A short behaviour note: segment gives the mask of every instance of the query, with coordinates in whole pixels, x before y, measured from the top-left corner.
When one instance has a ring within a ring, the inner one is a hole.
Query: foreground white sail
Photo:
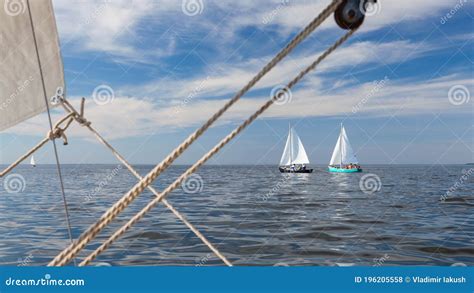
[[[309,160],[301,140],[294,129],[290,127],[288,136],[285,147],[280,162],[280,168],[279,168],[281,172],[302,173],[310,173],[314,170],[306,168],[306,164],[309,164]]]
[[[46,106],[43,88],[43,79],[48,101],[50,104],[50,97],[54,96],[59,88],[64,88],[64,81],[63,66],[60,53],[57,30],[51,0],[20,1],[0,0],[0,131],[15,125],[46,110]],[[33,27],[36,38],[37,48],[33,36]]]
[[[329,171],[334,172],[341,172],[345,173],[354,172],[358,172],[363,171],[358,164],[359,164],[358,160],[351,146],[345,130],[345,129],[341,123],[341,129],[340,134],[333,152],[329,165]]]

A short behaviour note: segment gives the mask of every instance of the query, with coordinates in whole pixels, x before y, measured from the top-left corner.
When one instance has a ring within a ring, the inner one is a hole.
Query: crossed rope
[[[221,116],[297,46],[304,40],[326,19],[336,10],[343,0],[333,0],[320,14],[297,35],[251,80],[230,100],[205,123],[174,150],[160,163],[153,168],[145,177],[140,176],[134,168],[92,127],[90,122],[84,116],[84,97],[81,101],[81,108],[79,113],[65,98],[60,99],[60,103],[68,113],[55,125],[54,130],[36,146],[1,173],[0,177],[7,173],[30,155],[43,146],[48,140],[62,137],[67,145],[67,139],[64,132],[69,126],[74,121],[87,128],[93,133],[100,142],[110,149],[120,162],[126,166],[129,170],[139,181],[135,186],[102,215],[100,219],[92,225],[73,242],[53,259],[47,266],[61,266],[67,264],[132,202],[136,199],[146,187],[156,196],[141,211],[136,214],[79,264],[81,266],[87,265],[103,252],[115,241],[151,210],[156,205],[161,201],[169,209],[228,266],[233,266],[196,228],[167,201],[166,197],[193,173],[256,119],[276,101],[299,82],[303,77],[313,70],[328,56],[350,37],[357,29],[353,29],[348,32],[325,51],[312,63],[291,80],[284,89],[273,96],[247,119],[223,139],[213,148],[188,169],[163,191],[159,192],[149,185],[165,170],[198,138]],[[65,126],[61,128],[60,125],[67,120]]]

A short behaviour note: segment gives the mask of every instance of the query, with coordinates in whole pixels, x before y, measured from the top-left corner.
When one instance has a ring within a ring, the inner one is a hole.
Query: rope
[[[62,118],[57,122],[53,128],[53,131],[50,130],[44,139],[42,140],[35,146],[18,159],[13,163],[1,172],[0,173],[0,178],[7,174],[16,167],[27,158],[36,152],[50,140],[53,140],[57,138],[63,138],[66,145],[67,143],[67,138],[65,135],[65,130],[69,127],[71,120],[62,128],[60,126],[63,122],[72,117],[72,115],[70,114]]]
[[[55,138],[63,136],[65,137],[63,131],[56,132],[59,128],[53,130],[53,125],[49,105],[46,88],[38,47],[35,31],[33,25],[33,21],[30,6],[29,0],[27,2],[29,18],[30,19],[32,34],[36,52],[37,60],[39,67],[39,71],[42,83],[42,88],[47,111],[48,118],[50,129],[49,138],[52,140],[55,158],[60,185],[63,202],[65,211],[66,221],[70,243],[74,242],[73,241],[68,208],[65,192],[60,163]],[[74,258],[74,264],[76,264],[76,260]]]
[[[87,264],[108,248],[114,242],[137,222],[157,204],[167,196],[174,190],[181,185],[184,180],[193,173],[237,135],[242,131],[267,109],[281,96],[297,84],[305,75],[311,71],[330,54],[349,38],[356,30],[351,30],[342,37],[330,47],[310,65],[296,76],[293,80],[289,82],[284,90],[275,95],[263,105],[253,114],[212,149],[163,191],[145,207],[118,230],[106,241],[86,258],[80,265]],[[143,191],[146,186],[154,179],[151,171],[147,176],[136,185],[127,195],[136,195]],[[85,246],[85,242],[76,242],[77,246],[73,250],[73,252],[65,256],[61,261],[67,263],[75,255],[74,252],[79,251],[78,247]]]
[[[92,127],[90,122],[85,119],[84,114],[84,104],[85,100],[83,97],[81,100],[81,113],[78,113],[74,108],[67,100],[63,99],[61,101],[61,105],[69,112],[73,115],[77,122],[91,131],[99,141],[109,149],[123,165],[125,165],[130,172],[138,179],[140,180],[144,179],[140,175],[126,160],[115,148],[111,145]],[[163,200],[163,204],[179,219],[213,252],[218,257],[228,266],[232,266],[231,262],[227,260],[227,258],[218,251],[217,248],[208,241],[202,233],[201,233],[181,214],[166,200]],[[159,196],[159,192],[151,186],[148,186],[148,188],[155,196]],[[78,265],[80,266],[87,265],[89,262],[84,261]]]
[[[212,251],[218,257],[228,266],[232,266],[232,265],[223,254],[219,252],[205,237],[202,233],[201,233],[181,214],[166,200],[163,200],[163,204],[179,219]],[[130,172],[139,180],[143,180],[143,178],[106,140],[94,129],[89,125],[85,126],[96,136],[96,138],[100,141],[106,146],[108,147],[121,163],[125,165]],[[146,186],[154,195],[158,197],[159,193],[156,189],[151,186]],[[88,265],[90,261],[85,260],[78,265],[80,266]]]
[[[198,138],[223,114],[261,79],[266,74],[285,57],[327,18],[335,11],[342,0],[333,0],[320,14],[293,39],[245,86],[203,125],[192,134],[158,165],[142,180],[132,190],[143,189],[147,186],[168,167]],[[81,250],[104,228],[122,212],[141,192],[130,192],[126,194],[107,211],[103,214],[99,220],[85,231],[81,235],[78,239],[59,254],[47,265],[51,266],[57,266],[66,264],[71,259],[71,255],[75,255]]]

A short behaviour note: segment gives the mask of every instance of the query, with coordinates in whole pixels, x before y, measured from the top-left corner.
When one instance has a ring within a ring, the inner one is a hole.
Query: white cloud
[[[264,30],[276,26],[283,36],[293,33],[308,24],[331,1],[327,0],[321,1],[289,1],[289,5],[281,5],[282,0],[244,1],[204,1],[204,13],[195,18],[185,16],[181,10],[181,1],[165,0],[160,1],[146,0],[135,1],[115,0],[90,1],[68,0],[54,0],[55,11],[62,43],[73,43],[75,49],[88,51],[105,52],[112,56],[120,57],[117,61],[128,59],[135,61],[156,63],[155,57],[173,55],[175,38],[191,35],[195,32],[211,31],[217,29],[218,33],[207,35],[207,43],[229,48],[237,39],[243,38],[237,34],[245,27],[254,26]],[[442,16],[457,4],[459,0],[439,1],[409,0],[381,1],[381,12],[366,19],[366,23],[359,33],[372,31],[383,27],[410,23],[438,15]],[[149,38],[157,39],[157,35],[165,32],[172,27],[166,41],[155,43]],[[332,16],[322,25],[321,30],[337,28]],[[273,16],[269,23],[263,21],[269,15]],[[152,47],[144,49],[144,45]]]
[[[454,85],[464,85],[474,92],[474,81],[470,79],[463,79],[456,76],[447,76],[428,82],[411,81],[407,80],[390,81],[378,90],[374,91],[374,83],[366,83],[343,91],[335,89],[329,93],[325,93],[310,87],[306,87],[293,91],[293,98],[290,104],[272,106],[262,117],[269,119],[312,117],[321,117],[345,115],[353,115],[353,108],[359,104],[357,115],[364,117],[399,115],[415,115],[440,112],[449,113],[467,114],[471,113],[472,109],[469,103],[459,106],[452,105],[448,98],[448,91]],[[154,133],[173,132],[188,127],[196,127],[200,125],[222,106],[225,100],[214,101],[198,99],[191,101],[187,104],[162,106],[158,107],[150,101],[136,98],[117,97],[111,103],[101,106],[95,104],[90,100],[86,107],[86,116],[105,137],[110,139],[125,138],[150,135]],[[218,124],[239,122],[248,117],[270,97],[264,96],[255,98],[245,98],[240,101],[219,120]],[[44,122],[44,117],[38,116],[4,132],[28,135],[36,135],[47,132],[47,126]],[[90,134],[79,126],[74,126],[68,131],[69,135],[76,137],[91,138]],[[55,114],[53,119],[58,119],[60,114]]]
[[[258,58],[235,64],[217,64],[214,68],[227,68],[219,72],[208,71],[196,77],[175,80],[167,78],[155,80],[142,85],[128,86],[121,88],[120,92],[126,95],[133,95],[137,93],[148,97],[153,96],[159,100],[168,99],[175,99],[179,103],[198,89],[197,97],[209,97],[234,94],[238,90],[258,72],[272,56],[267,56],[263,58]],[[331,55],[316,69],[315,74],[311,73],[303,82],[310,83],[312,87],[318,87],[322,81],[317,76],[322,72],[326,73],[332,71],[356,68],[365,65],[375,64],[379,66],[387,64],[394,64],[413,59],[427,52],[431,46],[404,41],[395,41],[385,43],[363,42],[355,43],[347,47],[342,47]],[[323,52],[311,53],[304,56],[289,56],[261,80],[253,89],[259,89],[270,88],[280,84],[285,84],[295,75],[315,60]]]
[[[257,2],[251,1],[214,2],[206,0],[205,15],[195,19],[182,15],[180,1],[157,1],[147,0],[131,2],[122,0],[106,2],[81,1],[74,5],[74,1],[55,0],[54,4],[63,43],[70,41],[82,50],[103,52],[126,59],[141,60],[150,53],[136,38],[145,37],[140,30],[146,28],[145,18],[161,29],[156,23],[176,23],[180,31],[215,27],[221,21],[213,15],[223,11],[231,13],[222,28],[226,33],[210,37],[206,42],[230,45],[229,39],[218,39],[223,36],[236,39],[236,31],[250,25],[267,28],[274,24],[281,28],[282,33],[293,32],[307,24],[330,1],[290,1],[290,5],[278,10],[270,25],[264,24],[262,19],[278,7],[280,1]],[[176,80],[167,78],[156,80],[140,85],[126,86],[116,89],[117,96],[112,103],[102,106],[89,102],[86,108],[87,116],[106,137],[113,138],[148,135],[157,131],[174,131],[182,127],[196,127],[215,112],[226,101],[202,99],[216,96],[233,94],[261,68],[273,56],[267,56],[234,64],[218,63],[212,68],[226,68],[218,72],[208,71],[191,77]],[[323,80],[319,73],[373,64],[379,66],[389,62],[393,64],[415,58],[434,48],[433,44],[420,44],[407,41],[394,41],[378,43],[365,41],[340,48],[321,65],[317,72],[309,75],[293,94],[293,102],[286,106],[273,107],[263,116],[269,118],[345,115],[364,97],[371,84],[358,85],[340,92],[336,90],[326,93],[322,89]],[[401,103],[405,103],[404,114],[413,114],[446,109],[462,112],[466,107],[450,107],[446,95],[450,86],[456,84],[472,85],[472,81],[455,76],[430,82],[408,81],[394,81],[363,105],[359,113],[367,115],[387,115],[400,108]],[[401,1],[383,1],[381,13],[368,19],[362,31],[368,31],[403,22],[419,20],[433,16],[451,8],[457,1],[440,1],[405,0]],[[257,85],[256,89],[270,88],[278,84],[284,83],[316,58],[321,52],[306,51],[291,56],[276,68]],[[255,98],[244,98],[218,123],[234,122],[250,115],[269,96],[263,95]],[[36,117],[8,131],[29,135],[36,135],[47,131],[42,117]],[[84,129],[75,126],[70,132],[81,137],[91,137]],[[336,27],[331,19],[323,28],[330,29]],[[173,54],[173,41],[170,47],[163,49],[168,54]],[[336,88],[348,82],[335,81]]]
[[[105,52],[113,56],[132,59],[135,61],[143,61],[148,53],[139,47],[143,45],[139,38],[140,23],[147,17],[159,12],[163,13],[171,9],[176,5],[171,1],[160,1],[160,6],[150,0],[134,1],[116,0],[86,1],[54,0],[54,7],[60,36],[62,45],[70,44],[74,44],[74,49],[82,51]],[[162,52],[168,52],[165,48]]]
[[[393,25],[402,25],[411,22],[429,18],[438,15],[442,16],[460,2],[459,0],[436,1],[414,0],[400,0],[396,1],[379,1],[380,9],[375,15],[366,17],[364,25],[360,32],[367,32],[379,29],[386,26]],[[278,13],[273,18],[269,25],[277,25],[281,28],[283,35],[293,30],[301,28],[306,25],[331,2],[330,0],[316,1],[291,1],[282,9],[278,9],[278,4],[283,1],[276,1],[270,1],[265,5],[259,5],[254,14],[248,14],[235,20],[236,26],[253,25],[264,27],[265,25],[262,21],[272,10]],[[337,27],[331,15],[330,19],[322,24],[321,29],[331,29]],[[247,3],[243,7],[247,8],[252,4]]]

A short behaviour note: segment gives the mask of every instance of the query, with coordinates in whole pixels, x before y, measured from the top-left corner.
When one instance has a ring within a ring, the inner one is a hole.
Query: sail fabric
[[[354,164],[358,164],[358,160],[352,148],[348,138],[344,127],[342,127],[342,143],[343,141],[342,147],[342,163],[344,164],[348,164],[350,163]]]
[[[294,164],[309,164],[309,160],[301,140],[297,134],[296,131],[293,130],[293,137],[295,142],[297,141],[296,145],[295,143],[296,148],[296,152],[294,152],[295,155],[292,162]]]
[[[291,151],[292,153],[291,146],[292,148],[291,143],[292,140],[291,135],[291,130],[288,135],[284,150],[280,161],[280,165],[283,166],[291,165]]]
[[[341,140],[342,138],[340,133],[336,145],[333,151],[333,152],[329,165],[340,165],[341,163],[341,156],[342,158],[341,151]]]
[[[0,0],[0,127],[0,131],[15,125],[46,110],[46,106],[40,69],[41,65],[48,103],[52,106],[50,97],[54,97],[59,87],[64,90],[64,74],[55,19],[51,0],[33,1],[22,1]],[[36,50],[33,35],[32,27],[34,28],[38,49],[38,55]],[[32,20],[30,22],[30,11]]]
[[[309,164],[309,160],[301,140],[294,129],[290,128],[284,151],[281,158],[280,163],[281,166],[286,166],[294,164]]]
[[[348,138],[344,127],[341,127],[341,131],[335,147],[329,165],[343,165],[352,163],[353,164],[358,164],[358,160],[352,148]]]

